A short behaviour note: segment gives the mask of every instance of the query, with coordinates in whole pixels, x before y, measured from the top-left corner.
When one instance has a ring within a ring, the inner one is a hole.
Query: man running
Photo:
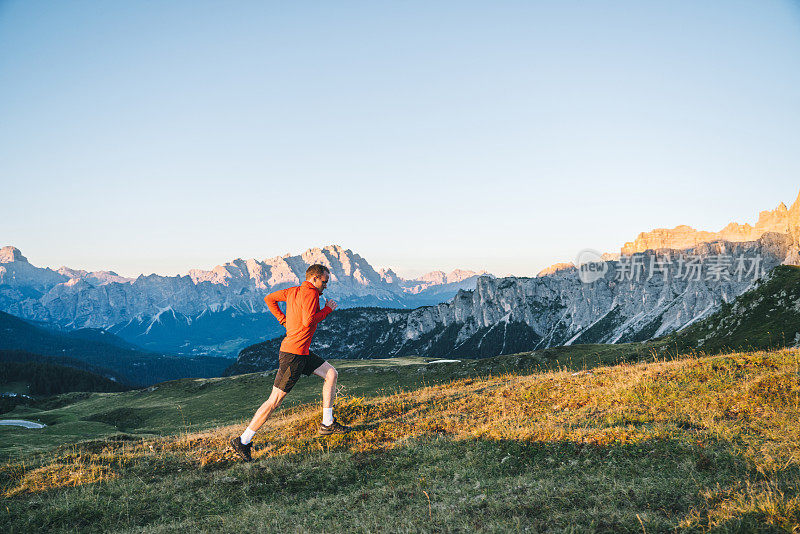
[[[313,264],[306,270],[306,280],[299,286],[276,291],[265,297],[265,302],[272,313],[285,328],[287,333],[280,347],[279,358],[279,366],[270,397],[259,408],[248,426],[241,436],[232,439],[230,443],[235,452],[246,461],[251,461],[252,438],[293,387],[302,374],[309,375],[314,374],[324,379],[323,392],[323,420],[318,433],[324,435],[348,432],[350,428],[339,424],[333,417],[333,403],[335,398],[338,373],[330,364],[309,350],[310,343],[316,329],[316,325],[337,307],[336,301],[326,299],[326,304],[320,311],[319,304],[319,297],[324,291],[329,281],[330,273],[328,268],[320,264]],[[286,315],[281,311],[277,303],[286,301]]]

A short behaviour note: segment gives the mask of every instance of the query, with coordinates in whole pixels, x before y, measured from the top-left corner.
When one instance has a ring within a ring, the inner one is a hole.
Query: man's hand
[[[335,310],[337,308],[338,304],[333,300],[327,300],[326,298],[326,306],[328,306],[331,310]]]

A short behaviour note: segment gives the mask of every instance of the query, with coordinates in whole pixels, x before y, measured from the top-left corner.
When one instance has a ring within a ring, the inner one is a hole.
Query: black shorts
[[[286,393],[290,391],[299,379],[301,375],[310,375],[326,361],[310,351],[308,355],[301,355],[280,351],[279,354],[279,367],[275,377],[274,386]]]

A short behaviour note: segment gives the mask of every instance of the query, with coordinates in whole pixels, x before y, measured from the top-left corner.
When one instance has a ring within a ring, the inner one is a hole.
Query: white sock
[[[333,408],[323,408],[323,413],[322,424],[326,426],[332,425],[333,421]]]
[[[256,432],[247,427],[246,429],[241,436],[241,442],[244,446],[251,442],[252,439]]]

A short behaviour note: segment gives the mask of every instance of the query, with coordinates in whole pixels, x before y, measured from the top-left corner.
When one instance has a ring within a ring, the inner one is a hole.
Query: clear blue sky
[[[404,275],[457,267],[530,276],[553,262],[570,261],[585,247],[613,252],[641,231],[684,224],[716,231],[732,220],[753,223],[759,211],[796,199],[800,185],[800,3],[788,1],[665,1],[327,2],[89,2],[0,1],[0,245],[15,245],[36,265],[115,270],[121,274],[177,274],[194,267],[209,268],[237,257],[263,258],[333,243],[355,250],[376,266],[391,266]]]

